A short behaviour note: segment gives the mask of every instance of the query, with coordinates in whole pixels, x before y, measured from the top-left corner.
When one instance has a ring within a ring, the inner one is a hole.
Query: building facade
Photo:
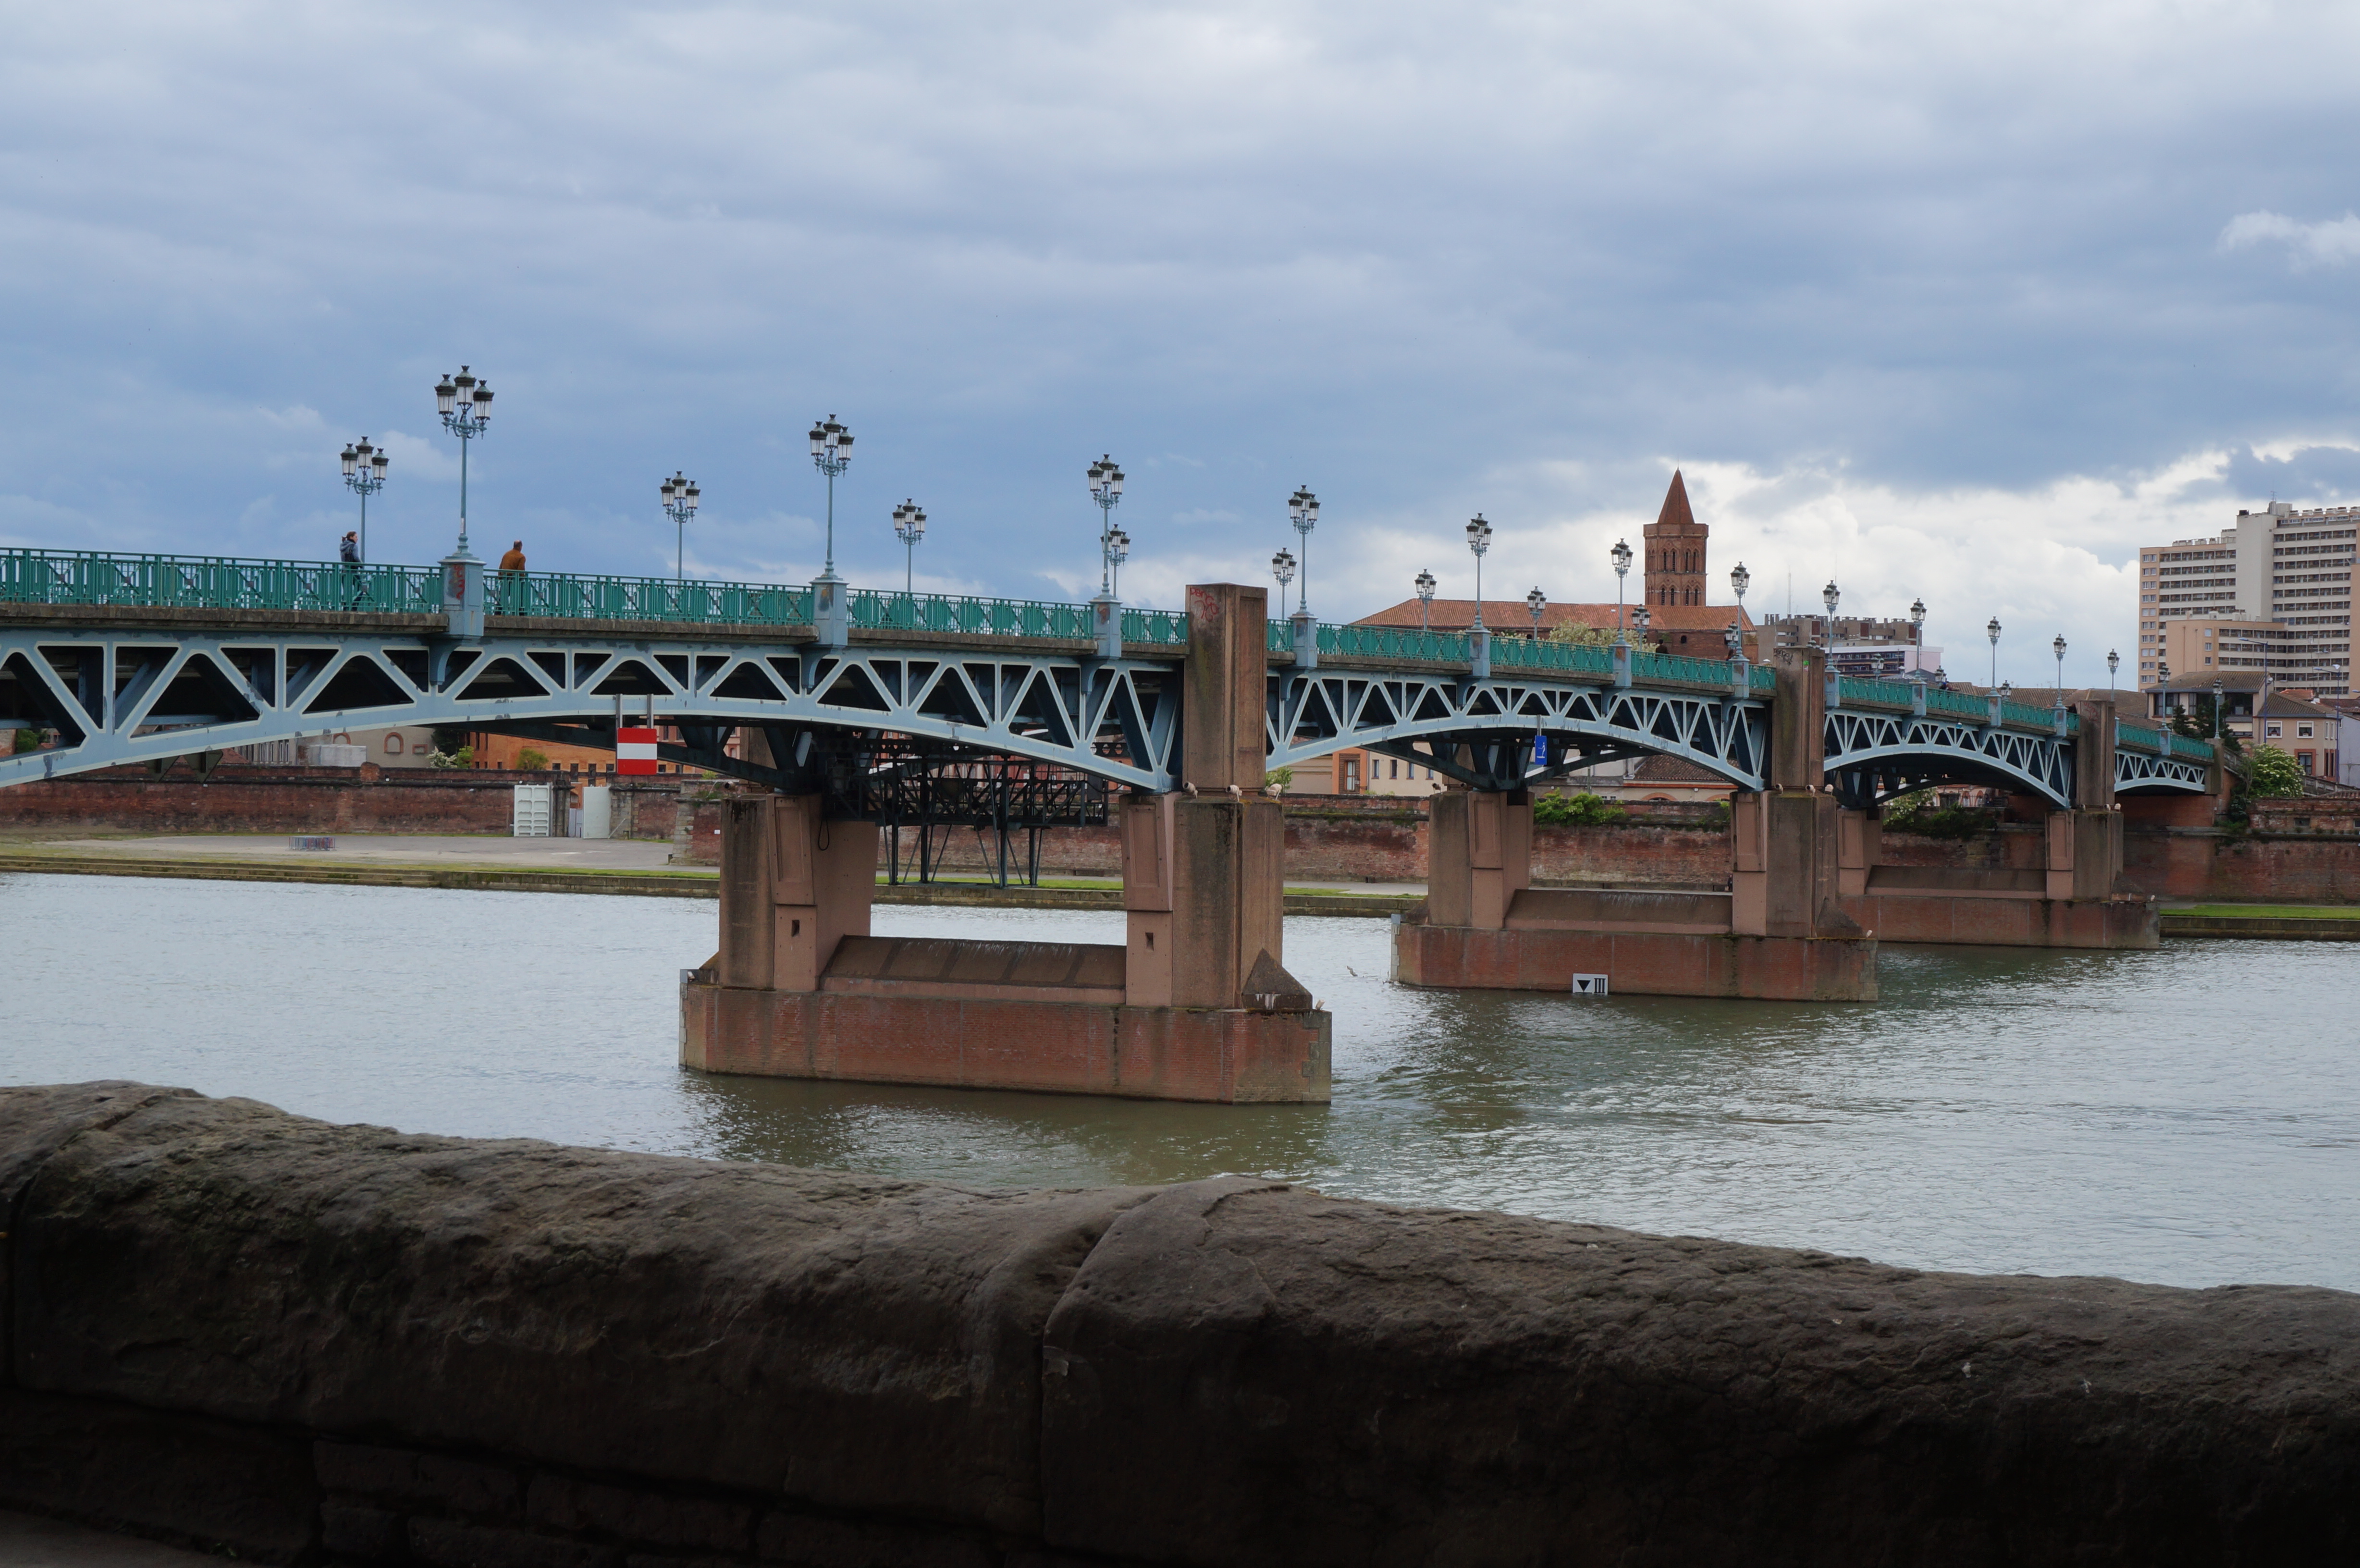
[[[2248,672],[2335,697],[2349,695],[2352,616],[2360,506],[2299,509],[2289,503],[2274,503],[2260,512],[2243,510],[2219,536],[2142,548],[2140,551],[2138,685],[2158,691],[2167,665],[2173,689],[2219,671]]]

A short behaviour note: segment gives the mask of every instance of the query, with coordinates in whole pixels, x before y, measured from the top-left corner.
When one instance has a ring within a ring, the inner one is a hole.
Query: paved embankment
[[[510,866],[428,866],[287,858],[256,861],[196,855],[155,857],[119,854],[75,854],[0,851],[0,874],[8,872],[557,893],[581,893],[711,899],[718,897],[718,877],[712,871],[558,870]],[[1044,909],[1120,909],[1123,905],[1120,887],[1008,887],[953,883],[879,885],[875,904]],[[1288,915],[1382,916],[1415,909],[1423,899],[1420,895],[1289,892],[1284,902]]]
[[[2326,908],[2244,912],[2230,907],[2165,910],[2161,912],[2161,935],[2169,937],[2324,941],[2360,941],[2360,910]]]
[[[81,1518],[256,1562],[385,1565],[833,1563],[1248,1565],[1398,1563],[2144,1564],[2350,1561],[2360,1549],[2360,1295],[2284,1285],[2191,1290],[2102,1279],[1946,1275],[1796,1251],[1484,1214],[1389,1207],[1247,1177],[1091,1191],[991,1192],[907,1180],[337,1126],[180,1090],[120,1083],[0,1090],[0,1276],[13,1307],[0,1409],[0,1506]]]

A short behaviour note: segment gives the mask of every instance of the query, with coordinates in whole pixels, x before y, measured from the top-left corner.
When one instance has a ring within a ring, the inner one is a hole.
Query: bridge
[[[679,726],[665,757],[770,787],[732,807],[721,955],[690,985],[706,1016],[689,1031],[716,1063],[775,1059],[792,1036],[814,1073],[821,1043],[859,1032],[810,1009],[964,1000],[1167,1014],[1207,1009],[1268,1018],[1312,1013],[1280,962],[1276,807],[1263,777],[1348,746],[1415,760],[1466,787],[1434,800],[1428,918],[1402,931],[1395,972],[1406,983],[1565,988],[1572,973],[1606,973],[1620,988],[1781,997],[1874,996],[1874,940],[2000,940],[2107,946],[2153,942],[2153,909],[2115,899],[2122,796],[2218,789],[2214,748],[2117,717],[2110,702],[2055,709],[1832,673],[1816,650],[1786,650],[1775,668],[1508,637],[1268,619],[1259,588],[1191,588],[1186,612],[799,586],[483,571],[458,557],[433,568],[77,552],[0,550],[0,719],[52,732],[52,745],[0,761],[0,784],[221,751],[335,728],[401,724],[493,730],[599,746],[634,718]],[[867,898],[886,784],[1014,757],[1121,786],[1131,951],[1011,953],[992,978],[962,978],[961,955],[868,937]],[[1531,789],[1590,763],[1654,754],[1682,757],[1737,788],[1731,891],[1723,895],[1575,894],[1527,886]],[[2049,861],[2033,875],[1930,881],[1877,863],[1875,807],[1896,794],[1944,781],[1994,785],[2050,810]],[[1121,1031],[1079,1022],[1065,1086],[1221,1098],[1324,1094],[1324,1023],[1258,1088],[1239,1077],[1235,1039],[1179,1039],[1164,1016],[1131,1046],[1137,1076],[1124,1080]],[[753,1017],[729,993],[802,998],[803,1014]],[[876,1063],[838,1066],[837,1076],[893,1075]]]

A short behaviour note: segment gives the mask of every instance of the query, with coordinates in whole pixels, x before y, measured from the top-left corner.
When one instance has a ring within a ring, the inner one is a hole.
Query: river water
[[[1285,961],[1336,1014],[1333,1105],[1238,1108],[699,1076],[676,1067],[676,975],[716,946],[716,904],[645,898],[43,876],[0,877],[0,1080],[31,1083],[122,1077],[254,1097],[310,1116],[453,1135],[517,1136],[685,1155],[858,1169],[994,1187],[1150,1182],[1250,1172],[1403,1203],[1474,1207],[1834,1251],[1928,1269],[2102,1274],[2189,1285],[2274,1280],[2360,1290],[2360,1042],[2354,952],[2344,944],[2180,941],[2150,954],[1885,948],[1877,1005],[1830,1006],[1414,991],[1388,985],[1382,920],[1290,919]],[[1120,914],[879,908],[879,933],[1120,942]]]

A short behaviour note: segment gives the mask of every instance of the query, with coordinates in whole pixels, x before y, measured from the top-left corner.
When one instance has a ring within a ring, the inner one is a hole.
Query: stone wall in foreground
[[[1929,1274],[1828,1256],[1479,1214],[1398,1209],[1249,1179],[1103,1191],[989,1192],[902,1180],[339,1127],[183,1091],[111,1083],[0,1091],[0,1282],[8,1303],[0,1405],[0,1501],[274,1563],[676,1568],[788,1563],[939,1565],[1516,1563],[1805,1564],[2274,1563],[2351,1560],[2360,1545],[2360,1296],[2287,1286],[2185,1290],[2103,1279]]]

